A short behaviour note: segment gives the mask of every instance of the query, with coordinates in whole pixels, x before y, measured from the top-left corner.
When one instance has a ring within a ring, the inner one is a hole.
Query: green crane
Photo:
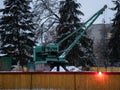
[[[102,13],[103,15],[103,13],[107,7],[107,5],[104,6],[104,7],[97,12],[89,19],[84,23],[83,24],[79,29],[75,30],[60,41],[57,43],[51,43],[46,45],[42,45],[36,46],[34,48],[34,61],[37,62],[42,63],[46,63],[54,66],[55,65],[62,65],[62,66],[68,63],[69,62],[65,59],[66,57],[66,56],[75,45],[85,33],[88,29],[95,21]],[[68,47],[68,48],[65,49],[61,55],[59,55],[60,51],[59,52],[59,47],[61,44],[63,42],[69,38],[76,33],[80,33],[79,34],[75,39]]]

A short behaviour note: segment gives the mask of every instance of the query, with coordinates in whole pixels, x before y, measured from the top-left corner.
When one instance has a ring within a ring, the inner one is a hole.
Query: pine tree
[[[34,30],[32,19],[32,13],[30,11],[31,7],[29,6],[30,2],[30,0],[5,0],[4,3],[4,8],[0,10],[2,12],[2,16],[0,20],[0,29],[2,30],[1,37],[2,42],[1,49],[2,53],[6,54],[8,56],[12,57],[13,61],[13,64],[16,64],[19,60],[21,65],[25,65],[29,59],[30,61],[32,57],[33,45],[35,44],[34,39],[34,34],[33,30]]]
[[[112,33],[112,37],[109,42],[109,52],[110,50],[109,55],[110,61],[111,65],[112,65],[117,62],[120,62],[120,0],[117,0],[112,2],[116,5],[113,9],[112,7],[112,10],[116,11],[115,18],[113,20],[113,28],[111,32]]]
[[[79,18],[80,15],[84,15],[79,9],[81,5],[80,3],[77,3],[73,0],[64,0],[66,1],[61,1],[60,4],[60,11],[59,9],[60,16],[59,25],[57,27],[57,37],[58,35],[57,42],[58,42],[64,38],[64,37],[80,27],[81,26],[80,22],[81,24],[81,18]],[[93,61],[95,60],[91,59],[93,57],[92,46],[92,40],[86,37],[82,37],[84,38],[81,38],[80,42],[77,43],[74,47],[69,53],[67,56],[67,60],[72,64],[70,65],[76,65],[74,66],[80,65],[85,66],[89,65],[93,65]],[[77,34],[75,35],[74,35],[69,39],[64,42],[60,45],[60,50],[63,51],[64,51],[65,48],[66,50],[66,46],[67,48],[69,44],[70,45],[78,34]]]

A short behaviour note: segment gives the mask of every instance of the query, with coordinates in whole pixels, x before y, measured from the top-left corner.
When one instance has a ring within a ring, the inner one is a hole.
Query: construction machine
[[[90,18],[85,22],[83,23],[81,27],[76,30],[73,30],[73,32],[69,34],[64,38],[58,42],[56,43],[50,43],[46,45],[42,45],[36,46],[34,48],[34,59],[35,63],[48,64],[52,67],[51,68],[55,66],[57,66],[57,68],[58,66],[57,71],[59,71],[59,66],[62,66],[66,71],[67,69],[66,70],[65,65],[69,63],[66,59],[66,56],[75,45],[81,38],[89,28],[102,13],[103,15],[103,13],[107,7],[107,5],[106,5],[97,12]],[[78,34],[75,38],[75,40],[63,51],[60,55],[60,51],[59,48],[62,42],[63,42],[75,34],[77,33]]]

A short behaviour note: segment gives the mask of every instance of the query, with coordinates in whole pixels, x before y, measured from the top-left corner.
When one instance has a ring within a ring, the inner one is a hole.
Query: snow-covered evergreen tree
[[[7,54],[7,56],[8,56],[12,57],[13,61],[13,64],[16,64],[19,60],[21,65],[25,65],[29,59],[30,60],[32,57],[33,45],[35,44],[34,39],[34,34],[33,30],[34,30],[33,26],[32,17],[33,16],[30,10],[32,8],[29,5],[31,1],[29,0],[5,0],[4,3],[4,8],[0,10],[2,12],[2,16],[0,20],[0,30],[2,30],[1,37],[2,45],[1,49],[2,53]]]
[[[81,18],[78,18],[82,15],[84,15],[79,9],[81,5],[81,4],[76,2],[73,0],[63,0],[65,1],[61,1],[60,5],[60,9],[59,11],[60,15],[59,24],[57,27],[57,33],[58,39],[57,37],[57,42],[61,40],[66,36],[72,32],[77,29],[81,26]],[[93,55],[94,57],[92,50],[92,40],[86,37],[82,37],[84,38],[81,38],[80,42],[77,43],[74,47],[69,53],[67,56],[67,61],[68,59],[71,64],[72,65],[76,65],[74,66],[81,65],[85,66],[89,65],[93,65],[94,64]],[[78,34],[78,33],[75,35],[74,35],[69,39],[64,42],[60,45],[60,50],[62,51],[67,48],[69,44],[70,45]]]
[[[109,51],[109,56],[111,64],[112,65],[114,65],[114,63],[118,62],[116,63],[120,62],[120,0],[116,0],[112,2],[116,5],[115,6],[114,8],[111,9],[115,11],[116,11],[115,18],[113,20],[113,30],[111,31],[112,35],[112,39],[111,37],[109,44],[109,49],[110,53]]]

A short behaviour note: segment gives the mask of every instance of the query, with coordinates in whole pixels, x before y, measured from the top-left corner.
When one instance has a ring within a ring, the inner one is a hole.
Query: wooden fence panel
[[[45,90],[120,90],[120,72],[103,72],[102,74],[98,74],[98,72],[23,72],[15,73],[11,72],[13,73],[0,73],[0,90],[10,89],[8,90],[17,89],[22,89]]]
[[[76,90],[87,90],[86,84],[87,82],[87,74],[85,75],[83,74],[79,75],[81,74],[77,74],[76,77],[76,83],[75,87],[76,85]]]
[[[30,88],[30,81],[31,83],[30,75],[28,74],[12,73],[14,74],[10,73],[3,73],[1,74],[0,75],[0,89],[15,89],[26,88]]]
[[[16,83],[18,83],[16,82],[16,77],[14,77],[14,75],[10,75],[10,74],[3,74],[1,75],[2,81],[1,82],[2,83],[2,86],[0,87],[1,89],[10,89],[13,88],[14,86],[16,86]],[[15,79],[13,80],[13,79]],[[14,78],[13,77],[14,77]]]
[[[4,88],[3,87],[3,83],[4,79],[2,74],[0,74],[0,89]]]
[[[32,88],[39,88],[48,89],[63,90],[74,90],[74,86],[75,88],[74,83],[74,74],[67,74],[63,73],[65,74],[61,73],[63,74],[57,73],[47,73],[43,74],[33,74],[32,77],[33,78],[32,81]]]
[[[120,75],[110,75],[109,78],[109,82],[110,90],[120,90]]]
[[[100,74],[96,73],[91,72],[93,73],[80,73],[76,74],[76,90],[120,90],[120,73],[104,73]]]
[[[31,76],[32,78],[31,74],[20,74],[21,80],[20,79],[21,85],[20,87],[23,88],[29,88],[30,90],[32,83],[31,85],[32,81],[31,83]]]

